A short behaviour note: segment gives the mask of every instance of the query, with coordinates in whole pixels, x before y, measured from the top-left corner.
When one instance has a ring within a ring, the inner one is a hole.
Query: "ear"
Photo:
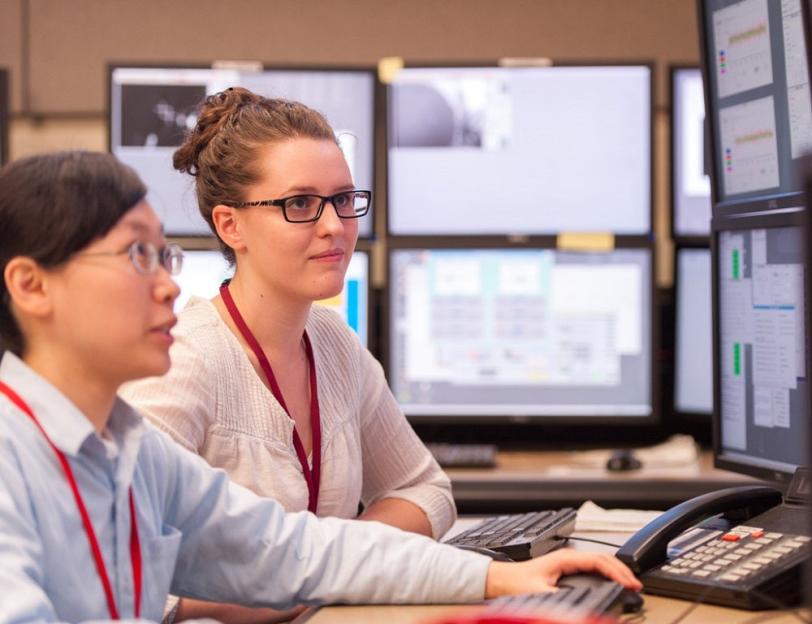
[[[47,274],[39,264],[29,257],[18,256],[11,259],[6,265],[3,276],[5,283],[13,308],[28,316],[43,318],[52,312],[52,303],[47,283]]]
[[[223,205],[216,205],[212,211],[212,220],[217,234],[222,241],[228,246],[235,251],[241,250],[245,248],[245,244],[242,237],[242,227],[244,226],[239,209]]]

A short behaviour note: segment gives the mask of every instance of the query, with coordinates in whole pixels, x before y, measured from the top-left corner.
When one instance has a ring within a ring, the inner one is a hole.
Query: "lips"
[[[334,248],[313,256],[312,255],[312,259],[335,259],[340,258],[344,256],[344,249]]]
[[[150,331],[163,334],[170,335],[171,330],[177,323],[177,317],[173,316],[169,320],[159,325],[154,326]]]

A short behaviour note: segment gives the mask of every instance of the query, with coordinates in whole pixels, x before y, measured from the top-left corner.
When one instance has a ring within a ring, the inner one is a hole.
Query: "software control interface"
[[[183,270],[174,278],[180,288],[180,294],[175,303],[175,311],[183,309],[192,296],[210,299],[216,296],[221,283],[233,276],[233,269],[218,250],[185,250]],[[318,305],[330,307],[346,320],[349,326],[357,333],[362,344],[367,345],[368,336],[369,255],[365,252],[356,250],[351,259],[345,277],[344,287],[340,293],[331,298],[317,302]]]
[[[719,184],[719,200],[723,201],[782,195],[798,191],[802,185],[793,170],[793,161],[812,149],[812,106],[800,0],[744,0],[736,2],[711,0],[706,13],[708,41],[709,92],[715,114],[716,173]]]
[[[730,460],[792,474],[798,465],[807,465],[806,444],[808,424],[807,394],[808,386],[805,356],[805,337],[802,228],[794,226],[723,231],[719,233],[718,281],[720,297],[721,451]]]
[[[541,249],[399,249],[390,251],[390,352],[388,378],[396,397],[407,415],[474,416],[613,416],[642,417],[651,415],[651,255],[648,249],[617,249],[611,252],[580,253]]]

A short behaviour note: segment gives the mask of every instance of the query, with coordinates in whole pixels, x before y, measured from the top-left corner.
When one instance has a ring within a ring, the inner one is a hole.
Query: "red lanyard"
[[[320,416],[314,356],[309,338],[305,332],[303,336],[309,367],[310,389],[310,418],[312,434],[313,460],[313,469],[310,469],[301,439],[295,427],[293,431],[293,442],[308,488],[309,497],[308,508],[309,512],[316,513],[317,509],[320,481],[321,447],[321,437]],[[220,286],[220,294],[227,309],[246,342],[257,358],[275,397],[290,418],[290,412],[287,407],[269,362],[262,349],[241,315],[230,294],[227,281]]]
[[[0,381],[0,391],[4,394],[22,411],[28,415],[43,435],[59,460],[74,496],[84,527],[96,566],[105,594],[111,619],[116,620],[120,619],[112,589],[95,533],[72,470],[65,455],[55,446],[39,422],[30,408],[12,389]],[[140,618],[140,611],[142,576],[141,556],[133,494],[130,486],[129,495],[129,504],[131,520],[130,550],[134,584],[135,598],[135,618]]]

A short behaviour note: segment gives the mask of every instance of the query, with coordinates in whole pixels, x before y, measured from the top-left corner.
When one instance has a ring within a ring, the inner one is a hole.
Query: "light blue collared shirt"
[[[14,355],[7,352],[0,363],[0,378],[26,401],[55,445],[67,456],[94,526],[121,618],[134,618],[134,592],[130,552],[129,487],[133,486],[143,565],[141,618],[160,621],[167,594],[257,606],[289,607],[301,603],[342,602],[395,603],[481,601],[490,559],[372,522],[319,519],[307,512],[287,514],[276,501],[261,498],[228,480],[225,472],[213,468],[144,422],[127,403],[118,399],[106,427],[113,441],[102,439],[74,404]],[[0,623],[109,620],[105,597],[74,498],[55,454],[31,419],[0,394]]]

